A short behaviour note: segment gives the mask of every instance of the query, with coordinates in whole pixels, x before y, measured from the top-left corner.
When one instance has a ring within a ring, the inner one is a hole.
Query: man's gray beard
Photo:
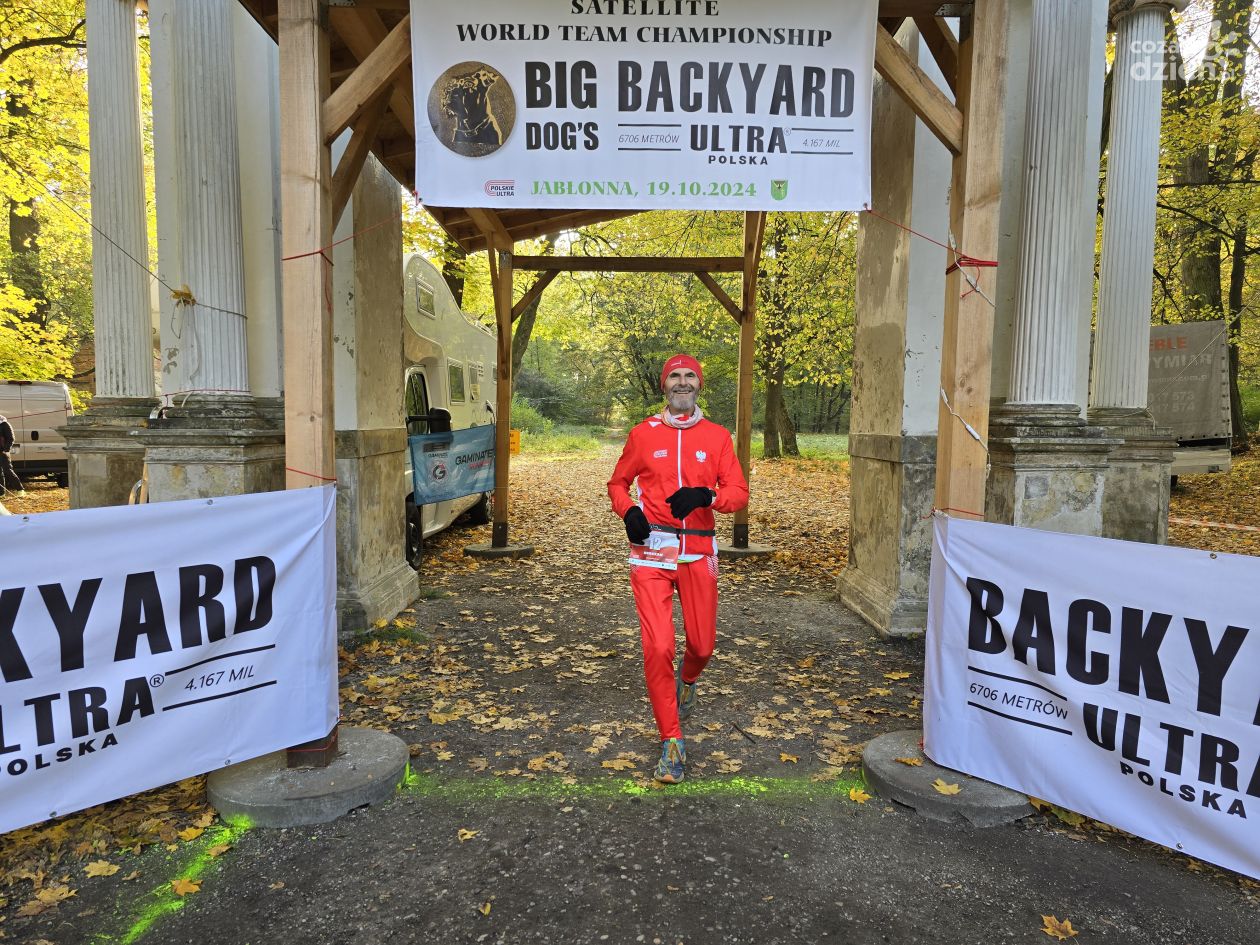
[[[694,392],[689,394],[672,394],[668,396],[667,401],[670,410],[676,415],[690,416],[694,411],[698,397],[698,393]]]

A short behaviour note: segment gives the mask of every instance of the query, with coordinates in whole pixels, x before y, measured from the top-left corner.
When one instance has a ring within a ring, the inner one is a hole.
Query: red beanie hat
[[[695,358],[687,354],[680,353],[668,359],[663,366],[660,379],[660,385],[663,391],[665,380],[671,372],[679,368],[689,368],[695,372],[699,381],[699,386],[703,387],[704,380],[701,366]]]

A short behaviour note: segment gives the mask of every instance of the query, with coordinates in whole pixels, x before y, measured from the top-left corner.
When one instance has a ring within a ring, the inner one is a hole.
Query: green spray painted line
[[[860,778],[815,782],[806,777],[755,777],[709,778],[687,781],[674,785],[654,787],[629,778],[572,781],[551,777],[532,780],[497,778],[493,779],[447,778],[410,771],[402,790],[424,796],[456,800],[563,799],[587,798],[591,799],[705,797],[758,798],[765,800],[847,798],[851,789],[866,786]]]
[[[147,933],[158,920],[183,908],[185,901],[174,893],[171,887],[172,882],[179,880],[193,881],[200,877],[214,857],[208,852],[219,844],[233,844],[253,826],[247,817],[232,817],[221,827],[208,831],[181,851],[182,865],[176,865],[177,873],[152,890],[143,900],[126,931],[120,935],[99,934],[94,939],[94,945],[131,945]]]

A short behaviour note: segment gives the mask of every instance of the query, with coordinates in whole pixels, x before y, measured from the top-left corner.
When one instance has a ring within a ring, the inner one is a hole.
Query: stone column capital
[[[1170,11],[1182,12],[1186,7],[1189,0],[1111,0],[1108,11],[1109,27],[1114,30],[1121,19],[1137,10],[1148,7],[1158,7]]]

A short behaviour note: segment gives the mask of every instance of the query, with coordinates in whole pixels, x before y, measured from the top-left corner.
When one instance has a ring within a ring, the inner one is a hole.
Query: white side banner
[[[411,0],[418,197],[436,207],[536,208],[858,210],[870,200],[870,129],[877,0],[799,0],[778,4],[757,0]]]
[[[334,486],[293,491],[0,518],[0,833],[321,737],[337,720],[335,601]]]
[[[924,722],[926,754],[935,762],[1044,799],[1179,851],[1260,878],[1260,624],[1255,591],[1260,587],[1260,559],[936,517],[932,560]]]

